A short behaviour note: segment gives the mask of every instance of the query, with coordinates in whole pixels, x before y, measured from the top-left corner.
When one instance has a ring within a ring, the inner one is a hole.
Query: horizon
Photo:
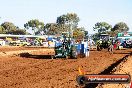
[[[96,33],[92,31],[94,26],[97,22],[106,22],[113,26],[119,22],[124,22],[128,25],[130,33],[132,30],[132,16],[131,18],[132,12],[130,12],[132,8],[131,3],[132,1],[130,0],[113,0],[109,1],[99,0],[83,0],[85,1],[78,0],[80,1],[72,0],[73,1],[67,0],[53,0],[55,1],[49,0],[27,0],[29,1],[23,0],[18,0],[20,1],[15,0],[7,1],[9,0],[5,0],[0,2],[2,2],[2,6],[1,4],[0,7],[2,10],[1,14],[0,15],[0,24],[4,22],[11,22],[15,24],[15,26],[17,26],[23,29],[24,27],[23,25],[28,21],[32,19],[37,19],[43,22],[45,23],[43,24],[50,23],[55,23],[58,16],[69,13],[76,13],[80,19],[79,26],[79,27],[83,27],[91,34]],[[28,32],[30,32],[29,29]]]

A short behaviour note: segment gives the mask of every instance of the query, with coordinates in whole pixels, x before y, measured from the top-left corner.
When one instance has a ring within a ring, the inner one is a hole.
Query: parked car
[[[23,41],[21,41],[17,43],[16,46],[30,46],[31,44],[27,42]]]
[[[25,41],[22,41],[18,40],[16,41],[11,41],[9,44],[9,45],[14,46],[30,46],[31,44]]]

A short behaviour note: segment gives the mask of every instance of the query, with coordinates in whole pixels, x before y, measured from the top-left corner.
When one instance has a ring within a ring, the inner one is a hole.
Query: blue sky
[[[0,23],[7,21],[14,23],[15,25],[21,27],[19,28],[23,28],[23,24],[32,19],[39,19],[39,20],[44,22],[45,23],[49,23],[56,22],[57,17],[63,14],[70,13],[76,13],[79,17],[80,18],[79,27],[86,27],[84,28],[90,32],[88,33],[94,33],[93,31],[93,27],[95,23],[104,21],[112,25],[113,27],[116,23],[121,22],[125,22],[129,27],[131,32],[132,30],[132,4],[132,0],[0,0],[1,4],[0,7],[1,11],[0,16]]]

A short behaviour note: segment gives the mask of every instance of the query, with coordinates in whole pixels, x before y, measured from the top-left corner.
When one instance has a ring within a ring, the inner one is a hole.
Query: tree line
[[[111,25],[106,22],[97,22],[93,28],[94,31],[97,31],[97,33],[96,33],[92,36],[94,40],[98,39],[99,35],[102,34],[108,34],[112,37],[114,37],[118,34],[117,33],[123,32],[127,32],[129,29],[129,28],[126,23],[122,22],[120,22],[116,24],[112,27],[112,25]]]
[[[111,27],[113,26],[105,22],[97,22],[93,28],[95,32],[97,30],[99,34],[106,33],[112,36],[116,36],[115,35],[120,32],[125,32],[129,30],[129,28],[126,23],[122,22],[120,22],[114,25],[114,27]]]
[[[30,29],[33,31],[34,35],[60,35],[64,32],[74,31],[73,32],[73,37],[78,39],[82,39],[82,38],[86,37],[86,36],[88,33],[84,27],[78,27],[78,23],[80,20],[80,19],[77,15],[76,13],[68,13],[66,14],[65,14],[58,16],[55,23],[49,23],[43,24],[45,23],[38,20],[39,19],[34,19],[30,20],[24,24],[24,29],[22,29],[17,26],[16,26],[11,22],[5,22],[0,25],[0,34],[15,34],[20,35],[31,34],[26,31]],[[93,28],[94,31],[96,31],[98,32],[94,35],[97,35],[103,33],[107,33],[112,36],[115,36],[118,32],[122,32],[130,30],[129,29],[129,28],[126,23],[122,22],[117,23],[114,27],[106,22],[97,22]]]
[[[17,34],[15,35],[19,34],[17,35],[22,35],[26,34],[26,30],[22,29],[17,26],[16,27],[13,23],[9,22],[5,22],[1,24],[0,27],[0,34],[15,34],[13,35]]]
[[[78,23],[80,20],[78,16],[76,15],[78,14],[72,13],[66,13],[68,14],[64,14],[62,15],[57,17],[56,23],[51,23],[43,24],[45,23],[38,21],[40,20],[34,19],[36,20],[31,20],[24,24],[24,27],[27,29],[31,29],[33,30],[35,35],[41,34],[44,35],[42,34],[51,35],[60,35],[64,32],[74,31],[73,32],[73,37],[76,38],[82,39],[85,35],[84,34],[85,30],[84,27],[78,27]]]

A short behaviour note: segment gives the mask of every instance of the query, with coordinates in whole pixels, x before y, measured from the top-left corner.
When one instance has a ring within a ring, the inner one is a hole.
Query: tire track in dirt
[[[96,52],[91,52],[92,55],[87,59],[86,58],[84,59],[70,60],[59,60],[61,59],[55,60],[36,59],[30,58],[19,58],[15,59],[11,62],[7,63],[10,64],[13,62],[15,62],[16,63],[12,65],[14,66],[18,66],[13,68],[7,69],[1,69],[4,71],[0,71],[0,78],[2,79],[0,83],[1,84],[3,84],[0,87],[4,88],[17,87],[31,87],[32,85],[32,88],[39,87],[46,87],[48,88],[53,86],[57,88],[60,87],[72,87],[72,88],[76,86],[75,78],[78,74],[78,68],[79,66],[83,66],[83,69],[87,69],[85,71],[88,73],[98,73],[110,64],[111,64],[115,61],[117,61],[119,57],[123,57],[125,54],[118,55],[119,54],[112,55],[108,54],[109,53],[100,52],[94,51]],[[113,58],[116,56],[116,58],[114,60]],[[25,60],[25,63],[23,63],[23,60]],[[117,55],[119,56],[117,57],[116,55]],[[19,64],[21,65],[16,65]],[[105,65],[103,66],[104,63]],[[100,66],[101,68],[98,67]],[[108,61],[109,63],[107,63]],[[105,64],[106,62],[107,64]]]
[[[132,59],[132,53],[131,51],[131,55],[122,62],[115,68],[113,69],[111,73],[114,74],[129,74],[131,78],[132,76],[132,66],[131,65],[132,61],[131,57]],[[130,83],[122,84],[121,83],[115,84],[102,84],[104,83],[100,84],[95,88],[130,88]],[[131,81],[129,82],[132,82],[132,78]]]
[[[36,60],[38,61],[40,61],[36,63],[36,62],[29,65],[29,64],[28,62],[26,66],[19,66],[9,69],[1,71],[0,74],[4,76],[9,77],[12,75],[12,76],[23,75],[21,78],[24,78],[25,76],[29,78],[31,77],[31,79],[33,75],[34,76],[39,75],[35,73],[39,72],[39,70],[36,69],[41,69],[40,71],[44,70],[42,71],[45,71],[45,69],[49,69],[48,68],[44,66],[47,66],[45,64],[49,65],[51,63],[52,66],[53,62],[53,60],[49,60],[45,62],[44,60],[40,60],[42,61]],[[52,68],[54,68],[58,66],[64,65],[62,60],[60,64],[56,64],[56,63],[55,61],[55,66],[53,65]],[[19,63],[19,61],[21,60],[17,59],[17,62],[14,63]],[[36,72],[31,74],[30,69],[33,73],[33,71]],[[38,67],[44,67],[43,69]],[[13,62],[12,60],[11,64]],[[41,73],[42,72],[38,73],[41,74]],[[28,58],[23,58],[26,59]],[[16,59],[14,59],[15,60],[16,62]],[[11,83],[10,86],[12,85]],[[67,63],[69,63],[68,61]],[[9,62],[8,64],[10,64]],[[22,62],[21,64],[23,64]],[[60,63],[60,60],[59,61]],[[27,72],[28,71],[30,72]],[[28,73],[30,74],[27,74]]]

